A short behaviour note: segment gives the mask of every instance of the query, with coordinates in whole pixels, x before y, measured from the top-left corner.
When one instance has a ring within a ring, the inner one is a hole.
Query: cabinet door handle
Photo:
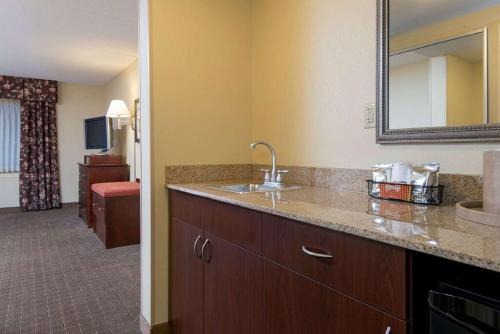
[[[326,252],[319,252],[310,250],[308,247],[304,246],[302,246],[302,251],[307,255],[319,258],[328,259],[332,259],[333,257],[333,256]]]
[[[392,332],[392,331],[391,327],[387,327],[385,334],[391,334]]]
[[[201,259],[207,263],[209,263],[210,259],[210,256],[209,258],[205,258],[205,249],[206,247],[209,243],[209,239],[206,239],[202,246],[201,253]]]
[[[193,250],[196,256],[201,259],[202,257],[201,253],[199,253],[197,252],[198,244],[202,239],[201,235],[198,235],[195,241],[193,246]]]

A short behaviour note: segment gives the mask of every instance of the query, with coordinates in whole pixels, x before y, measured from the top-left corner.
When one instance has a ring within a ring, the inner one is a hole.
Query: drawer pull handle
[[[201,259],[207,263],[211,262],[210,261],[210,256],[207,258],[205,258],[205,249],[208,244],[209,244],[209,239],[206,239],[202,246],[201,253]]]
[[[302,246],[302,251],[306,254],[314,257],[326,259],[331,259],[334,257],[326,252],[322,252],[322,253],[310,250],[308,247],[304,246]]]
[[[385,334],[391,334],[392,332],[392,331],[391,327],[387,327]]]
[[[201,259],[202,258],[202,254],[200,253],[198,253],[197,248],[198,244],[202,239],[201,235],[198,235],[195,241],[193,246],[193,250],[196,256]]]

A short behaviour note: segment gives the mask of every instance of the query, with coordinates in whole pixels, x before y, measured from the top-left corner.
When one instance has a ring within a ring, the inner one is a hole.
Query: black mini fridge
[[[438,289],[429,290],[428,300],[430,323],[430,334],[500,334],[500,301],[484,295],[463,288],[448,284],[440,283]]]

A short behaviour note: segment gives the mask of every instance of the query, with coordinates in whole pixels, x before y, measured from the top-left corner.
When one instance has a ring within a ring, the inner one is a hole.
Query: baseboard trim
[[[140,330],[142,334],[173,334],[172,329],[171,331],[170,323],[167,322],[165,323],[158,324],[151,326],[147,320],[141,315],[140,318]]]
[[[6,207],[4,208],[0,208],[0,214],[7,213],[19,213],[23,212],[20,207]],[[65,207],[67,208],[74,207],[78,207],[80,203],[76,202],[68,202],[66,203],[62,203],[61,207]]]
[[[22,212],[21,208],[19,207],[7,207],[3,208],[0,208],[0,214],[11,213],[18,213]]]

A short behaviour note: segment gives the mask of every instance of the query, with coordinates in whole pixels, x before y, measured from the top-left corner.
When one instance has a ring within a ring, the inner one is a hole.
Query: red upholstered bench
[[[135,182],[112,182],[110,183],[99,183],[93,184],[91,188],[93,192],[93,210],[95,218],[95,224],[94,231],[107,248],[112,248],[140,243],[140,184]]]

